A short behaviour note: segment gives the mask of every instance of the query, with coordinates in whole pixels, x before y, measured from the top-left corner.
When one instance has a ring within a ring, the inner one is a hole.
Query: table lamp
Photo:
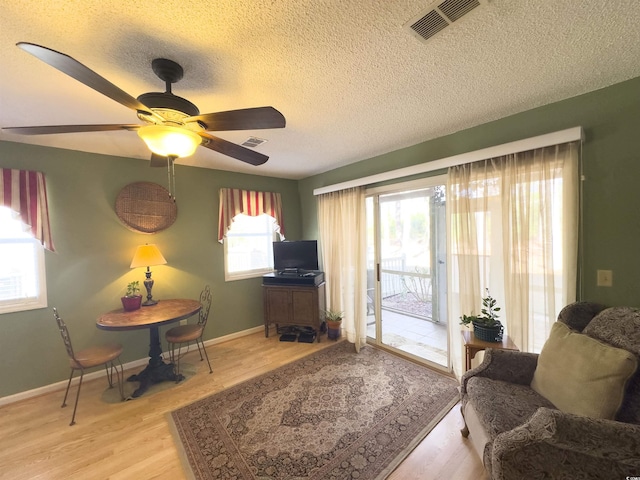
[[[154,281],[151,277],[150,265],[151,266],[166,264],[167,262],[155,244],[147,244],[138,246],[130,266],[130,268],[147,267],[146,276],[144,283],[147,293],[147,300],[141,304],[144,306],[149,306],[157,304],[157,301],[152,299],[152,293],[151,293]]]

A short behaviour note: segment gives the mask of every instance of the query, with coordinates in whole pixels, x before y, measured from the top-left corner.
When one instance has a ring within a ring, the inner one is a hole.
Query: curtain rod
[[[344,182],[314,189],[313,194],[319,195],[356,187],[438,170],[482,160],[559,144],[575,141],[582,140],[582,126],[571,128],[490,147],[460,154],[390,171]]]

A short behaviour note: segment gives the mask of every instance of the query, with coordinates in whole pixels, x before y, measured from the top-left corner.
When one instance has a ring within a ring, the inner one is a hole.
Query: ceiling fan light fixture
[[[145,142],[151,151],[158,155],[166,157],[187,157],[192,155],[202,140],[198,134],[190,130],[176,126],[166,125],[148,125],[138,129],[138,134]]]

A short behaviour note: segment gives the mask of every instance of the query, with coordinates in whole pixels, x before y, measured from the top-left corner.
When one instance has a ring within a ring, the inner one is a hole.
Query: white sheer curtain
[[[447,192],[447,217],[449,234],[449,303],[452,364],[457,377],[463,373],[462,345],[458,318],[464,313],[480,313],[481,301],[487,287],[502,309],[501,319],[507,333],[522,351],[539,352],[560,309],[575,300],[577,275],[578,211],[578,163],[579,143],[573,142],[500,157],[450,168]]]
[[[326,283],[327,309],[343,311],[342,329],[348,341],[355,344],[356,352],[366,343],[366,240],[365,196],[363,187],[349,189],[330,193],[318,197],[318,221],[321,251]]]

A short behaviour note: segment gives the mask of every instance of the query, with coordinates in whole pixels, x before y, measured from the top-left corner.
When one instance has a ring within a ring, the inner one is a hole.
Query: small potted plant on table
[[[497,305],[496,299],[492,298],[487,287],[486,296],[482,300],[483,307],[480,315],[462,315],[460,318],[460,324],[468,327],[471,323],[473,326],[474,334],[477,339],[489,342],[502,342],[504,327],[498,319],[500,309]]]
[[[341,333],[341,324],[343,317],[343,312],[339,311],[327,310],[325,312],[325,318],[327,325],[327,336],[329,339],[336,340],[340,337]]]
[[[127,286],[127,290],[125,296],[121,298],[122,304],[125,311],[133,311],[141,308],[142,297],[140,294],[139,281],[131,281]]]

